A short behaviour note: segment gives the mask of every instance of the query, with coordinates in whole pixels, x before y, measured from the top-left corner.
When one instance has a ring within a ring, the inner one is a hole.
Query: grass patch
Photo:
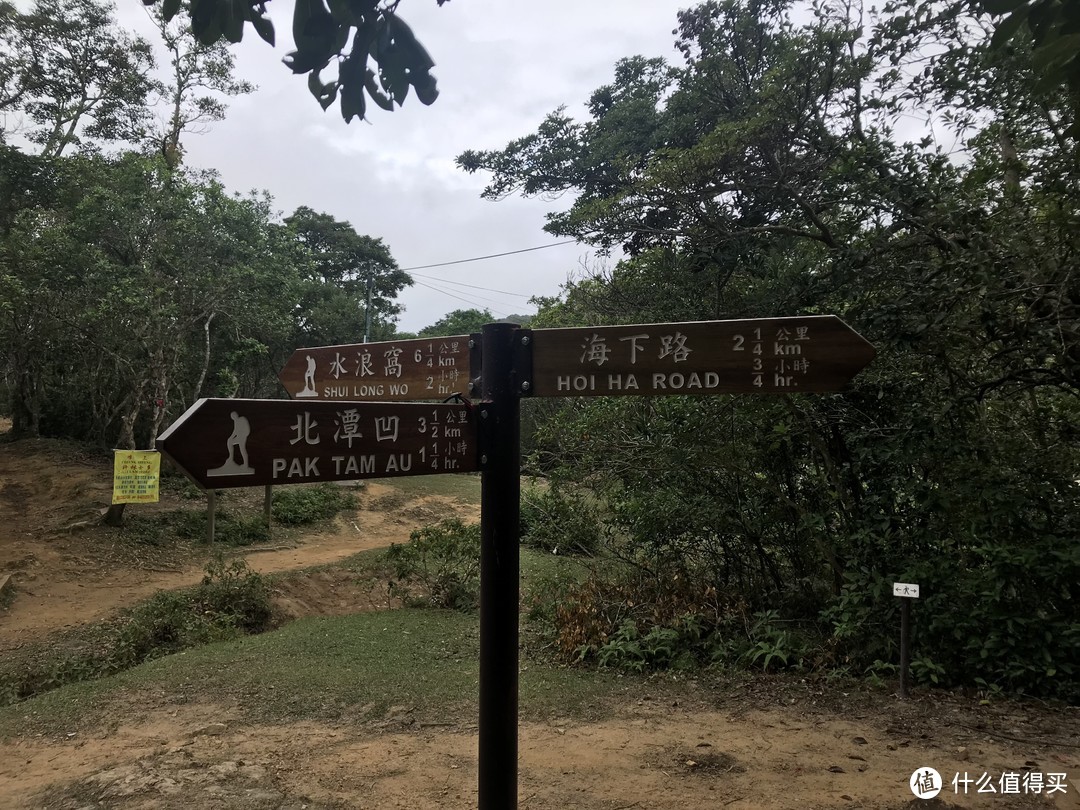
[[[10,704],[70,684],[99,678],[184,649],[248,633],[262,632],[270,626],[272,617],[269,590],[265,578],[249,569],[242,559],[226,563],[219,558],[209,564],[202,582],[196,587],[180,591],[162,591],[111,620],[82,628],[60,644],[47,643],[26,650],[23,655],[6,660],[0,666],[0,705]]]
[[[215,515],[214,543],[226,546],[243,547],[268,542],[270,538],[270,531],[262,515],[254,516],[242,516],[220,508]],[[175,529],[176,535],[182,539],[205,542],[207,537],[208,517],[205,511],[178,511],[174,512],[176,523]]]
[[[188,510],[180,509],[155,514],[127,516],[120,530],[120,539],[140,546],[159,547],[171,546],[177,539],[202,543],[206,542],[208,517],[205,510]],[[215,543],[226,546],[242,547],[267,542],[270,538],[270,532],[261,514],[257,516],[245,516],[219,507],[215,519]]]
[[[481,481],[480,475],[464,474],[450,474],[406,477],[382,479],[377,482],[390,486],[404,494],[415,497],[432,496],[442,496],[456,499],[468,503],[480,503]]]
[[[475,723],[478,697],[479,622],[475,615],[443,610],[405,609],[391,611],[299,620],[273,632],[205,646],[160,659],[104,679],[65,687],[0,710],[0,736],[37,732],[51,734],[98,727],[121,715],[127,721],[157,705],[205,701],[233,706],[254,723],[309,719],[366,722],[400,714],[417,722]],[[533,719],[571,715],[589,718],[604,716],[626,700],[626,691],[640,688],[641,679],[610,673],[560,667],[523,658],[520,691],[522,719]]]

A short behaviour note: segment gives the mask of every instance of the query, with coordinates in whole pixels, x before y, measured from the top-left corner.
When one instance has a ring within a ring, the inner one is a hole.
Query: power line
[[[428,288],[468,304],[473,307],[478,307],[477,302],[463,297],[431,285],[421,282],[417,282],[418,285]],[[492,314],[500,315],[500,311],[496,311]],[[484,309],[488,309],[488,307],[483,307]]]
[[[466,296],[470,296],[470,298],[461,298],[461,300],[469,300],[473,302],[478,301],[486,302],[490,304],[501,308],[507,306],[507,303],[502,301],[473,293],[463,292],[462,294]],[[429,283],[417,282],[422,285],[448,295],[452,295],[458,291],[452,291]]]
[[[534,296],[527,294],[514,293],[507,291],[497,290],[482,286],[468,284],[417,273],[413,273],[414,276],[427,279],[441,283],[474,289],[483,290],[489,292],[528,299]]]
[[[425,265],[408,268],[399,268],[404,272],[459,264],[512,255],[570,244],[575,244],[577,240],[568,240],[562,242],[494,254],[446,262]]]

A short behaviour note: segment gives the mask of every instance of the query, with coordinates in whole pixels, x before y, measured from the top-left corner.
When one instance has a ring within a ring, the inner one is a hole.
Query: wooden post
[[[215,537],[216,498],[216,490],[212,489],[207,489],[207,540],[210,545],[213,545]]]
[[[905,699],[909,698],[910,680],[909,675],[910,653],[910,640],[911,630],[910,626],[911,608],[911,600],[907,598],[901,598],[901,629],[900,652],[900,698]]]
[[[271,527],[272,501],[272,485],[268,483],[265,487],[264,506],[264,514],[265,524],[269,535]]]

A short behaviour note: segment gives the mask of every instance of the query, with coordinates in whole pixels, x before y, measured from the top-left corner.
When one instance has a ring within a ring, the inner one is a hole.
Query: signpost
[[[200,399],[157,440],[157,447],[203,488],[226,488],[472,471],[477,470],[475,421],[468,406],[461,404],[299,402],[284,400]]]
[[[297,349],[278,376],[294,401],[200,400],[160,437],[157,445],[204,488],[337,480],[482,470],[478,804],[481,810],[511,810],[517,806],[518,619],[520,460],[520,397],[731,394],[736,393],[813,393],[839,390],[875,356],[873,347],[834,315],[723,321],[533,330],[506,323],[487,324],[480,335]],[[477,404],[420,404],[406,400],[443,399],[464,393],[481,395]]]
[[[378,401],[401,401],[431,399],[444,399],[454,393],[465,391],[470,378],[470,357],[469,336],[464,336],[319,347],[295,350],[279,373],[279,379],[292,398],[299,400]]]
[[[910,683],[909,670],[910,661],[911,611],[911,600],[919,598],[920,594],[920,588],[918,584],[906,583],[893,583],[893,595],[901,599],[901,630],[900,653],[900,697],[905,699],[909,697],[909,687]]]
[[[540,330],[533,330],[533,378],[527,396],[589,396],[754,393],[812,393],[838,390],[875,356],[873,347],[835,316],[809,316],[801,317]]]

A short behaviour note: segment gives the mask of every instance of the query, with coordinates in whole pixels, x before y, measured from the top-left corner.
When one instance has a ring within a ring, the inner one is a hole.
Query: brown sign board
[[[309,402],[284,400],[200,399],[157,439],[157,449],[173,460],[186,474],[202,487],[215,489],[276,484],[301,483],[477,471],[476,421],[470,408],[463,404],[422,403]]]
[[[874,347],[834,315],[678,323],[533,330],[532,378],[529,393],[538,396],[692,395],[731,393],[773,393],[826,392],[839,390],[876,355]]]
[[[293,399],[316,401],[412,401],[430,399],[445,399],[455,393],[465,393],[470,378],[469,355],[469,335],[297,349],[279,372],[279,379]]]

